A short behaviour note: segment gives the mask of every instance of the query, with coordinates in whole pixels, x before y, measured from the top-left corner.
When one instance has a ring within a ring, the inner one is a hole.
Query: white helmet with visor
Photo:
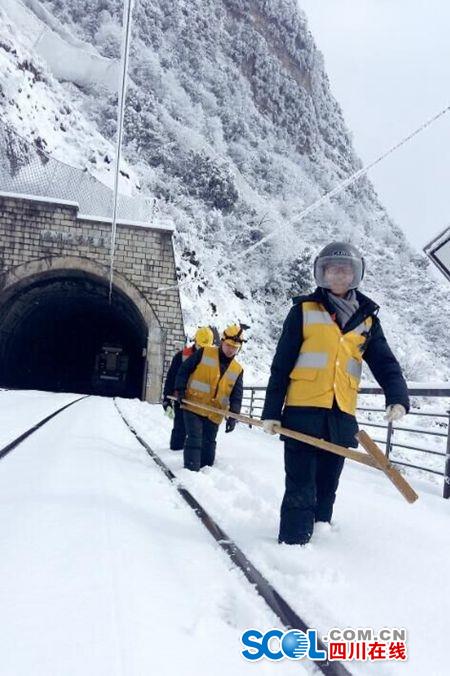
[[[323,248],[314,261],[314,274],[315,280],[318,286],[326,289],[331,289],[333,285],[333,281],[338,275],[345,284],[348,290],[357,288],[361,282],[364,276],[365,264],[363,258],[357,249],[352,244],[341,242],[334,242]]]

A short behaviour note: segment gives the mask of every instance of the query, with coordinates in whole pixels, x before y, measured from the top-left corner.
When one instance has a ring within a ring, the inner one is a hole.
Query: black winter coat
[[[203,354],[203,348],[199,348],[191,357],[184,361],[178,371],[175,382],[175,389],[179,392],[185,392],[189,378],[200,362]],[[243,372],[241,372],[236,381],[230,396],[230,405],[229,410],[234,413],[240,413],[243,395]],[[219,347],[219,357],[220,373],[222,377],[233,358],[227,358]]]
[[[182,350],[181,350],[175,354],[173,358],[167,373],[164,385],[163,392],[163,399],[165,399],[169,396],[173,396],[175,391],[175,381],[177,373],[182,363]]]
[[[356,418],[340,410],[335,402],[332,410],[315,407],[283,407],[289,383],[289,375],[294,367],[302,344],[303,316],[301,303],[308,301],[320,302],[332,316],[335,312],[322,288],[318,288],[312,294],[295,298],[294,303],[284,323],[282,332],[271,367],[271,374],[268,385],[262,419],[281,420],[283,426],[315,436],[315,430],[323,428],[323,420],[327,417],[332,439],[336,443],[352,447],[358,446],[354,437],[357,430]],[[373,300],[356,291],[359,307],[344,327],[344,334],[357,326],[366,318],[372,316],[373,324],[365,346],[363,357],[378,383],[385,393],[386,405],[401,404],[409,411],[409,400],[407,386],[400,367],[387,342],[377,315],[379,308]]]

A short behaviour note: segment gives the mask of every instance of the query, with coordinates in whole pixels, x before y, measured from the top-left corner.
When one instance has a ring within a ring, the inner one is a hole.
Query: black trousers
[[[284,463],[286,475],[286,490],[281,504],[279,542],[285,542],[289,544],[304,544],[310,540],[316,521],[331,521],[336,493],[345,458],[313,447],[293,439],[286,439],[284,443]],[[321,437],[330,442],[328,434]]]
[[[279,541],[291,544],[303,544],[309,541],[313,532],[315,522],[319,521],[330,522],[340,476],[344,463],[344,458],[325,451],[317,450],[306,444],[293,440],[285,441],[285,469],[286,475],[285,492],[281,507]]]
[[[207,418],[185,410],[184,412],[184,421],[186,432],[186,439],[184,447],[184,467],[193,471],[199,471],[200,468],[207,465],[211,466],[214,464],[216,444],[216,438],[219,426],[211,421]]]
[[[285,492],[281,507],[279,541],[291,544],[303,544],[309,541],[313,532],[315,522],[320,521],[329,522],[332,516],[336,493],[345,458],[283,436],[285,444]],[[283,413],[283,426],[344,446],[357,447],[357,442],[354,436],[358,429],[355,417],[341,411],[335,403],[332,409],[286,407]]]
[[[176,450],[183,450],[186,435],[183,412],[180,407],[179,404],[175,403],[174,408],[174,419],[173,428],[171,433],[170,444],[170,449],[175,451]]]

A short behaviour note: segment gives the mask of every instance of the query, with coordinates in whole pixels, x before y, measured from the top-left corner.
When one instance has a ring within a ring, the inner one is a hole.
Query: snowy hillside
[[[423,255],[413,250],[382,207],[369,181],[364,178],[302,221],[297,218],[303,209],[360,167],[338,105],[330,93],[323,61],[296,0],[195,0],[174,3],[170,0],[140,0],[135,7],[125,138],[126,173],[123,189],[157,196],[161,213],[176,224],[176,245],[186,326],[191,330],[200,323],[213,322],[220,326],[237,318],[252,326],[244,360],[250,374],[248,380],[264,382],[280,326],[289,306],[289,298],[311,288],[310,264],[317,249],[331,239],[349,238],[362,249],[367,261],[367,276],[362,289],[382,305],[381,320],[409,379],[428,381],[450,377],[447,320],[450,304],[448,287],[430,274]],[[110,72],[120,51],[122,4],[119,0],[25,1],[29,19],[18,18],[19,0],[7,0],[0,11],[0,111],[12,127],[56,156],[86,168],[110,185],[117,98],[111,91],[106,74],[103,86],[86,78],[86,58],[103,64],[103,73]],[[59,81],[51,55],[45,55],[32,24],[36,17],[49,32],[81,55]],[[278,235],[247,256],[246,249],[274,230]]]

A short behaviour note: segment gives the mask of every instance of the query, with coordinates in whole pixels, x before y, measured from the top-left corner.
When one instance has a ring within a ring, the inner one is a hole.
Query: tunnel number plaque
[[[46,230],[40,233],[40,237],[41,241],[46,244],[55,244],[59,246],[83,246],[101,248],[108,248],[109,244],[106,238],[100,235],[96,236],[92,235],[74,234],[63,231],[53,230]]]

